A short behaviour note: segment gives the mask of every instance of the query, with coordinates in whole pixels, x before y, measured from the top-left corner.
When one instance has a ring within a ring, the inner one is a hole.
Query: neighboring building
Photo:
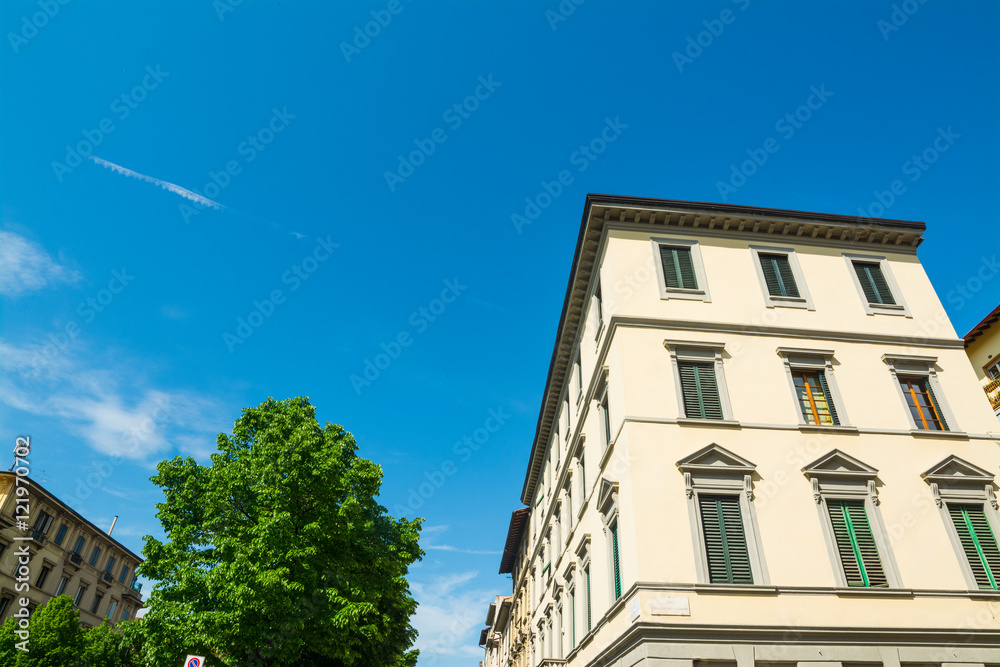
[[[1000,323],[1000,306],[998,306],[968,333],[964,337],[966,352],[990,402],[996,416],[1000,419]]]
[[[714,663],[717,667],[887,665],[1000,664],[1000,548],[995,476],[1000,465],[996,426],[958,338],[916,254],[925,226],[919,223],[690,202],[589,195],[585,209],[520,500],[528,513],[521,528],[512,520],[500,572],[513,572],[514,617],[524,595],[526,633],[513,626],[512,637],[524,637],[527,665],[644,667]]]
[[[141,559],[35,482],[30,479],[28,531],[17,529],[17,521],[22,518],[15,511],[17,497],[14,472],[2,471],[0,475],[0,622],[20,608],[18,599],[28,597],[31,611],[52,597],[63,594],[71,596],[80,614],[81,624],[88,627],[99,625],[105,617],[112,622],[133,618],[137,610],[142,607],[141,585],[137,583],[135,573]],[[16,550],[26,545],[30,554],[28,584],[30,588],[27,592],[17,590],[16,573],[20,565]],[[31,537],[22,541],[17,537]]]
[[[530,578],[521,576],[528,558],[530,547],[525,530],[529,517],[529,508],[522,508],[512,513],[499,571],[500,574],[511,574],[515,584],[512,591],[510,619],[507,626],[509,660],[504,664],[508,667],[531,667],[530,645],[532,636],[531,629],[531,591],[529,586]]]
[[[480,664],[486,667],[505,667],[509,664],[510,648],[510,638],[508,630],[512,600],[511,596],[496,596],[494,602],[489,605],[486,621],[486,627],[481,631],[480,646],[485,647],[485,660]]]

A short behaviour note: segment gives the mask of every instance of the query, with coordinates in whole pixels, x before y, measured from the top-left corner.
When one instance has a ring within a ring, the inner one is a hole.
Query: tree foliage
[[[328,423],[323,427],[315,420],[315,409],[305,397],[276,401],[270,398],[256,408],[246,408],[229,436],[220,433],[210,467],[179,457],[161,463],[153,481],[162,488],[166,499],[156,507],[167,541],[146,537],[140,573],[158,582],[147,603],[150,611],[131,631],[141,634],[143,662],[157,667],[178,665],[186,652],[210,654],[209,664],[240,665],[315,665],[371,667],[414,665],[417,653],[409,649],[417,634],[409,622],[416,607],[405,578],[409,565],[424,555],[418,545],[420,520],[393,519],[376,501],[382,478],[382,468],[358,456],[354,438],[340,426]]]

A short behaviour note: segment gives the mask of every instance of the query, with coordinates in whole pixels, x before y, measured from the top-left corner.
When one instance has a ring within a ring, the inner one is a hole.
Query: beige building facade
[[[524,595],[523,663],[507,664],[600,666],[769,665],[1000,665],[1000,522],[995,491],[1000,458],[996,422],[959,339],[917,257],[924,224],[691,202],[590,195],[587,201],[521,497],[529,514],[512,547],[510,532],[501,570],[512,570],[514,604]]]
[[[964,336],[967,354],[995,414],[1000,420],[1000,321],[1000,305]]]
[[[27,607],[30,612],[57,595],[69,595],[80,613],[81,626],[90,627],[98,625],[106,618],[113,623],[133,618],[142,605],[141,586],[136,580],[136,568],[142,562],[140,558],[31,479],[27,484],[13,472],[3,470],[0,474],[0,622],[20,611],[22,598],[29,601]],[[28,488],[28,496],[18,495],[17,488]],[[27,504],[29,515],[26,519],[20,506]],[[27,522],[27,531],[18,527],[19,520]]]

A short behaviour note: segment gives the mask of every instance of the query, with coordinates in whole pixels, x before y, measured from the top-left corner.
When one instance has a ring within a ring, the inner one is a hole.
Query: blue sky
[[[510,513],[518,500],[586,192],[708,201],[926,221],[929,229],[920,256],[961,335],[997,304],[998,282],[978,281],[975,273],[997,253],[999,6],[986,2],[768,2],[749,0],[675,3],[571,1],[486,3],[384,2],[20,2],[2,2],[0,141],[0,441],[31,434],[36,477],[102,527],[120,514],[115,536],[138,552],[143,534],[159,534],[153,506],[161,496],[147,480],[159,459],[182,453],[206,461],[218,432],[228,431],[242,408],[272,397],[310,395],[321,419],[344,424],[385,471],[383,502],[391,511],[426,517],[425,559],[413,572],[424,665],[474,665],[479,628],[492,595],[509,591],[510,580],[496,574]]]

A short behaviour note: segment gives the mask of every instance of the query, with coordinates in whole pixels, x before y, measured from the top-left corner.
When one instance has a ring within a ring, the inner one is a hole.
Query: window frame
[[[1000,514],[995,490],[996,486],[994,476],[985,470],[954,455],[951,455],[920,475],[929,485],[932,496],[959,564],[962,574],[971,593],[995,592],[988,589],[980,589],[948,510],[948,504],[982,505],[985,518],[995,538],[1000,545]],[[994,577],[1000,576],[1000,572],[995,572]]]
[[[865,463],[835,448],[801,470],[811,482],[812,491],[835,581],[837,587],[852,591],[879,591],[903,588],[891,546],[891,541],[879,508],[880,503],[877,490],[877,470]],[[865,513],[888,587],[867,587],[849,586],[840,556],[827,500],[863,500]]]
[[[57,531],[56,535],[53,539],[53,543],[57,546],[63,548],[62,544],[69,533],[69,526],[65,523],[61,523]]]
[[[591,566],[591,535],[588,533],[582,536],[574,552],[580,561],[580,569],[581,585],[585,592],[585,598],[586,606],[584,616],[586,623],[586,629],[581,638],[585,638],[593,631],[593,608],[592,589]]]
[[[679,470],[683,474],[689,521],[694,548],[697,581],[699,585],[718,587],[737,587],[766,586],[770,584],[755,507],[752,477],[756,468],[755,464],[714,443],[675,463]],[[702,494],[712,496],[738,496],[753,584],[711,583],[704,529],[700,513],[700,498]]]
[[[843,253],[851,280],[855,287],[864,310],[867,315],[894,315],[912,318],[912,315],[905,301],[901,290],[895,279],[887,257],[883,255],[873,255],[853,253]],[[878,264],[896,304],[892,305],[870,303],[864,291],[854,265],[856,262],[874,264]]]
[[[775,350],[781,357],[792,398],[799,427],[803,429],[854,429],[849,419],[836,379],[833,362],[834,350],[779,347]],[[824,374],[829,394],[828,401],[832,403],[839,424],[813,424],[806,421],[799,404],[798,395],[794,377],[796,371],[814,372],[818,371]]]
[[[652,237],[651,244],[659,289],[660,298],[664,300],[675,299],[696,300],[711,303],[711,297],[702,257],[700,242],[694,239],[683,239],[668,237]],[[692,266],[698,285],[698,289],[676,288],[667,287],[662,264],[661,251],[662,246],[688,249],[691,254]]]
[[[946,436],[951,435],[964,436],[946,399],[944,391],[938,379],[936,369],[937,357],[886,353],[881,358],[889,369],[897,395],[910,425],[910,433],[914,435],[931,435]],[[920,428],[914,419],[900,383],[900,377],[921,377],[925,379],[933,396],[940,418],[944,420],[944,430],[931,430]]]
[[[670,354],[674,385],[678,409],[678,423],[716,424],[735,423],[723,366],[722,354],[725,350],[725,343],[671,340],[664,340],[664,345]],[[685,408],[679,365],[679,361],[702,363],[710,362],[714,364],[715,379],[722,411],[722,419],[704,419],[697,417],[688,417]]]
[[[814,312],[815,308],[794,248],[760,245],[749,245],[755,270],[766,307],[770,308],[782,307],[806,309]],[[799,295],[799,297],[790,297],[770,295],[761,263],[760,254],[769,255],[784,255],[788,260]]]
[[[619,484],[602,478],[600,485],[601,489],[598,500],[598,510],[601,515],[603,524],[602,528],[605,538],[608,565],[609,601],[611,606],[617,603],[623,596],[625,592],[623,584],[624,580],[621,555],[621,526],[618,501],[619,495]],[[618,573],[617,579],[614,572],[617,565]]]

